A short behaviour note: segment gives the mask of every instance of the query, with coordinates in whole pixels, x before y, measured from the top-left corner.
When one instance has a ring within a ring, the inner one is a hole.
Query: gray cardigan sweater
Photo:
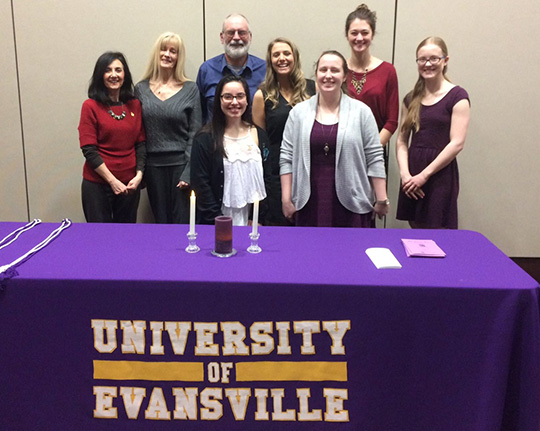
[[[343,206],[354,213],[363,214],[373,211],[374,195],[369,177],[386,178],[384,165],[383,152],[375,119],[369,107],[363,103],[342,94],[341,98],[337,139],[335,175],[337,196]],[[308,201],[311,193],[310,178],[310,136],[315,120],[318,103],[318,94],[310,99],[298,104],[291,110],[284,131],[280,157],[280,175],[292,173],[292,201],[297,211],[302,209]]]

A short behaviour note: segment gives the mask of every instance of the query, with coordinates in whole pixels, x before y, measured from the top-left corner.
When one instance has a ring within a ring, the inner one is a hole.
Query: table
[[[262,254],[247,254],[249,228],[234,228],[234,246],[239,253],[231,259],[212,257],[213,226],[197,226],[199,254],[185,253],[187,226],[74,224],[49,245],[17,268],[18,275],[5,281],[0,296],[0,421],[4,430],[315,430],[539,431],[540,427],[540,333],[538,284],[479,233],[468,231],[435,231],[260,227]],[[0,266],[10,262],[48,235],[58,224],[43,223],[0,251]],[[448,254],[444,259],[406,258],[400,238],[433,239]],[[401,270],[377,270],[365,254],[367,247],[388,247],[403,265]],[[1,238],[24,223],[0,223]]]

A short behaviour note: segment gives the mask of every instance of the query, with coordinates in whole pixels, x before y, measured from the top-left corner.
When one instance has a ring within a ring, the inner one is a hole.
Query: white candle
[[[253,210],[252,231],[252,235],[256,235],[258,231],[258,224],[259,208],[259,204],[258,195],[256,195],[255,198],[253,206]]]
[[[189,233],[191,234],[195,234],[195,221],[196,201],[196,197],[194,191],[192,190],[190,198],[190,228]]]

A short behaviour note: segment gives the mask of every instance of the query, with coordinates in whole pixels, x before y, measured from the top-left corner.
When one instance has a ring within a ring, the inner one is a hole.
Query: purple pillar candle
[[[227,254],[232,253],[232,218],[227,216],[219,216],[215,218],[215,252],[219,254]]]

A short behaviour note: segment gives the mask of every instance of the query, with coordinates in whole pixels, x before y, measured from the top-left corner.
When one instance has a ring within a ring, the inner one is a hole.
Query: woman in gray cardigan
[[[283,214],[301,226],[371,227],[374,215],[381,217],[387,214],[389,204],[386,191],[386,179],[382,148],[376,123],[370,109],[363,103],[348,97],[342,90],[347,74],[347,62],[338,51],[325,51],[317,61],[316,74],[318,94],[310,99],[295,106],[290,113],[284,132],[280,156],[280,170],[282,190]]]
[[[192,143],[195,134],[201,127],[202,118],[199,92],[195,83],[187,79],[184,73],[185,55],[184,45],[180,36],[174,33],[166,32],[159,36],[152,51],[150,61],[142,81],[136,85],[136,94],[141,102],[143,120],[147,136],[147,166],[145,177],[150,204],[156,223],[189,223],[189,205],[190,159]]]

